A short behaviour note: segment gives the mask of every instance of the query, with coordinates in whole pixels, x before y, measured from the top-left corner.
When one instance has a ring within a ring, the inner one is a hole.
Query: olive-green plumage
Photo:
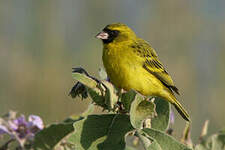
[[[158,57],[155,51],[151,46],[151,45],[142,39],[137,37],[135,33],[127,26],[123,24],[118,23],[108,25],[104,28],[102,32],[97,35],[97,38],[102,39],[103,43],[103,55],[102,57],[104,66],[111,82],[117,87],[127,90],[133,89],[137,91],[146,96],[157,96],[162,98],[172,103],[185,120],[189,121],[189,115],[182,106],[177,100],[173,92],[175,92],[179,95],[178,90],[175,86],[172,79],[163,66]]]

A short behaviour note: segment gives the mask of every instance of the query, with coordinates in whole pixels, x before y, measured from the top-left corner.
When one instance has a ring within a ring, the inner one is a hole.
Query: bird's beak
[[[99,33],[95,36],[95,37],[99,39],[106,40],[107,38],[108,40],[109,34],[103,31]]]

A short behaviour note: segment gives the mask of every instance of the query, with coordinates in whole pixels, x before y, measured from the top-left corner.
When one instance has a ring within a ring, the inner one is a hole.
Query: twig
[[[204,123],[201,133],[200,137],[199,138],[199,144],[203,139],[205,135],[206,137],[208,130],[208,128],[209,120],[206,120]]]

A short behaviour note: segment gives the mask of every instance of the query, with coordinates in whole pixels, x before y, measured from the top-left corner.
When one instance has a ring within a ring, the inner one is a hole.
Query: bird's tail
[[[172,103],[175,107],[178,112],[186,121],[190,121],[190,117],[188,113],[187,112],[179,102],[179,100],[178,102],[176,98],[173,94],[172,99],[173,99]]]

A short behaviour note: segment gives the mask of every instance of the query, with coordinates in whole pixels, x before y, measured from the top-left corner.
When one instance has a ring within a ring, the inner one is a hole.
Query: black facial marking
[[[107,33],[108,33],[109,37],[108,35],[108,39],[104,39],[103,42],[103,43],[107,44],[112,42],[119,34],[119,31],[117,30],[111,30],[107,28],[104,28],[103,31]]]

